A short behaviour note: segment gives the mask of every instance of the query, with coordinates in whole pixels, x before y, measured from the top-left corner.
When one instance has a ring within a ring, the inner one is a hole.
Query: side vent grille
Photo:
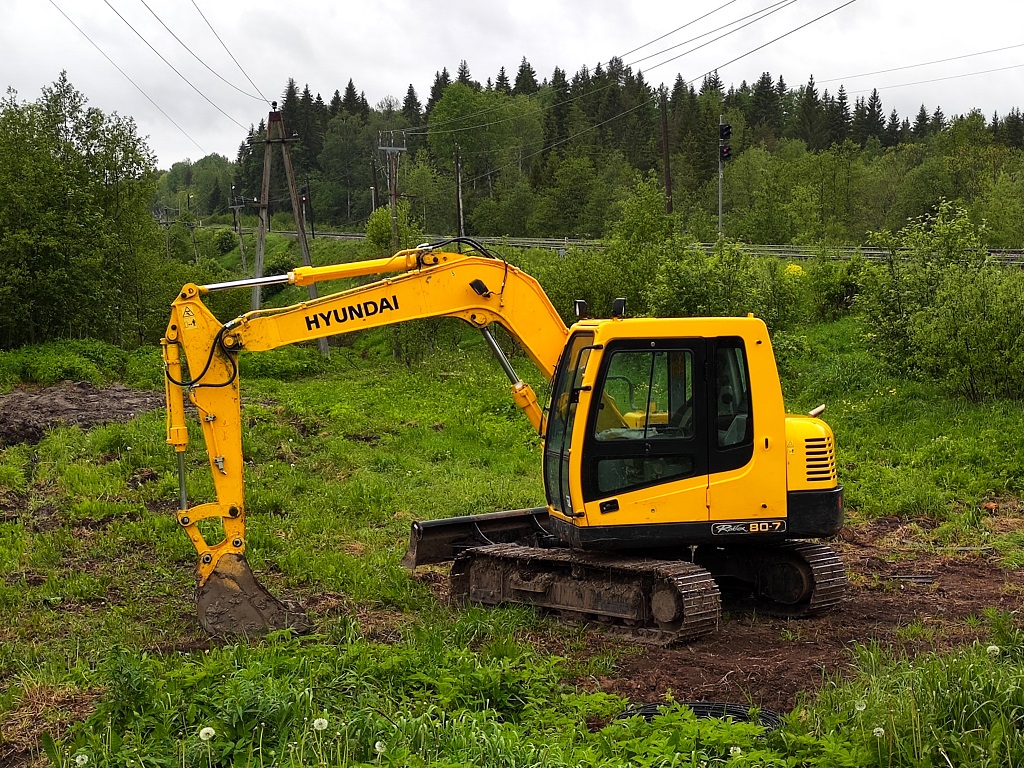
[[[816,438],[806,438],[805,443],[806,467],[808,482],[819,483],[835,483],[837,479],[837,474],[834,445],[833,440],[828,437],[820,437]]]

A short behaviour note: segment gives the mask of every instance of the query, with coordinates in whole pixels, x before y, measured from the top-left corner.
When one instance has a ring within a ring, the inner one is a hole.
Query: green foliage
[[[162,378],[159,374],[159,350],[155,348],[142,348],[129,352],[102,341],[84,339],[53,342],[0,353],[0,388],[19,383],[31,383],[49,386],[65,380],[86,381],[97,386],[119,381],[141,388],[155,388],[162,385]]]
[[[894,658],[875,645],[857,648],[857,676],[825,690],[806,725],[808,734],[836,733],[864,751],[862,765],[1014,765],[1024,758],[1024,740],[1015,724],[1016,714],[1024,706],[1021,632],[1006,615],[990,614],[993,642],[978,643],[948,655],[928,655],[918,659]]]
[[[894,367],[933,377],[972,400],[993,396],[1018,397],[1024,395],[1020,373],[1024,368],[1024,348],[1020,342],[1024,327],[1024,279],[1017,271],[1002,269],[987,262],[980,235],[964,210],[944,202],[934,216],[924,217],[896,233],[876,233],[874,241],[884,244],[888,252],[887,261],[866,271],[860,302],[868,317],[879,353]]]
[[[90,336],[122,344],[137,345],[145,335],[151,314],[157,311],[152,286],[161,273],[156,225],[149,211],[154,190],[153,159],[130,119],[106,115],[85,105],[85,98],[62,76],[33,103],[19,103],[13,91],[0,103],[0,152],[5,158],[0,175],[0,270],[4,275],[0,295],[5,310],[0,319],[0,349],[59,338]]]
[[[648,294],[651,313],[660,316],[697,317],[706,316],[744,316],[750,312],[761,318],[774,330],[790,328],[808,315],[810,300],[809,278],[799,264],[786,264],[774,258],[760,258],[753,256],[733,242],[721,239],[710,254],[697,244],[690,245],[660,263]]]
[[[393,228],[394,222],[390,208],[385,206],[374,211],[369,218],[366,229],[366,244],[371,251],[373,258],[392,254],[396,250],[393,246]],[[423,235],[412,224],[410,217],[410,207],[407,201],[399,201],[397,212],[397,222],[399,249],[413,247],[423,242]]]
[[[834,320],[852,311],[858,297],[861,293],[867,265],[864,259],[858,255],[848,259],[832,257],[826,248],[820,255],[805,265],[810,289],[813,315],[820,320]]]
[[[322,355],[315,345],[308,346],[290,346],[257,354],[244,354],[239,357],[240,374],[245,379],[252,377],[272,378],[281,381],[290,381],[307,378],[324,373],[330,368],[329,359]]]

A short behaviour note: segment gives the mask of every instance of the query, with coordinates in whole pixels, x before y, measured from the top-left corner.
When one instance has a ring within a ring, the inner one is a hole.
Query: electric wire
[[[753,16],[759,16],[692,49],[651,67],[647,71],[651,70],[701,49],[749,26],[793,4],[799,0],[780,0],[755,12],[739,18],[722,26],[677,45],[625,65],[630,68],[639,62],[673,49],[744,21]],[[406,134],[414,136],[431,135],[443,135],[483,129],[521,118],[524,115],[515,115],[497,120],[438,131],[439,126],[449,125],[476,117],[504,108],[505,104],[459,117],[429,126],[407,130]],[[602,87],[546,107],[539,107],[530,114],[540,114],[555,107],[573,103],[584,98],[590,98],[618,84],[613,82]]]
[[[134,28],[108,0],[103,1],[146,45],[176,74],[200,96],[225,117],[241,129],[245,131],[245,126],[238,122],[215,103],[194,85],[148,42],[145,37]]]
[[[798,1],[796,0],[780,0],[752,13],[708,31],[702,34],[631,62],[629,66],[635,66],[642,62],[696,41],[746,20],[754,16],[759,16],[744,25],[679,55],[679,57],[687,55],[746,27],[751,25]]]
[[[261,97],[247,92],[230,82],[213,69],[186,44],[181,40],[149,5],[145,0],[139,0],[142,4],[164,28],[189,54],[212,74],[224,83],[241,94],[258,101],[263,99]]]
[[[545,146],[535,152],[520,158],[517,161],[479,175],[466,182],[471,183],[506,169],[585,134],[613,121],[621,118],[653,103],[657,100],[656,96],[616,115],[576,133]],[[856,0],[849,0],[847,2],[743,54],[707,72],[698,78],[688,81],[691,84],[739,60],[819,21],[856,2]]]
[[[624,58],[651,45],[708,17],[737,1],[735,0],[730,0],[705,14],[677,28],[622,54],[619,58]]]
[[[1024,43],[979,52],[961,55],[933,61],[914,64],[871,72],[848,76],[817,81],[820,84],[838,81],[889,73],[954,61],[1024,47]]]
[[[638,63],[672,49],[689,43],[738,23],[747,19],[751,16],[764,13],[763,18],[781,8],[776,7],[790,5],[798,0],[778,0],[773,3],[745,16],[740,17],[708,32],[659,52],[642,58],[624,65],[631,68]],[[406,134],[415,136],[426,135],[428,131],[435,135],[442,133],[438,129],[450,124],[457,123],[479,117],[504,108],[505,104],[453,118],[449,120],[436,122],[431,125],[421,125],[406,129]],[[582,98],[595,95],[616,85],[616,83],[609,83],[608,85],[545,107],[538,107],[536,112],[541,113],[559,106],[570,104]],[[731,4],[727,3],[706,14],[684,25],[620,56],[614,57],[620,59],[688,26]],[[481,128],[499,124],[515,118],[515,117],[451,130],[445,132],[456,132]],[[743,28],[738,27],[708,43],[717,41]],[[743,26],[747,26],[761,19],[756,19]],[[680,54],[677,58],[687,54]],[[696,50],[703,46],[699,46]]]
[[[49,0],[50,4],[73,26],[84,36],[89,43],[93,45],[106,60],[148,100],[162,115],[205,155],[207,151],[165,111],[112,59],[107,54],[93,39],[56,4],[55,0]]]
[[[200,16],[207,25],[211,32],[221,45],[235,64],[260,96],[268,105],[270,102],[262,93],[235,57],[228,48],[194,0],[191,1],[193,5]]]
[[[736,62],[764,48],[833,14],[857,1],[858,0],[849,0],[847,2],[779,36],[743,54],[732,59],[721,66],[707,72],[699,78],[690,81],[691,84],[715,72],[719,69]]]
[[[1019,68],[1024,67],[1024,63],[981,71],[966,73],[912,82],[874,88],[875,89],[863,89],[850,91],[850,95],[861,93],[867,93],[873,90],[882,91],[911,86],[927,84],[992,73],[1006,71]]]

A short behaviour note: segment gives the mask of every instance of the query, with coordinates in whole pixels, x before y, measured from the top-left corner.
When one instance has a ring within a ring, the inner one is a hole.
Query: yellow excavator
[[[304,629],[308,623],[300,607],[277,600],[256,579],[246,561],[246,516],[238,355],[421,318],[456,317],[480,330],[510,380],[513,399],[542,438],[542,471],[547,504],[534,508],[413,523],[406,566],[451,561],[452,595],[477,604],[521,603],[555,611],[566,617],[608,624],[647,642],[665,644],[706,635],[718,626],[723,595],[770,613],[799,616],[821,612],[841,600],[847,583],[844,567],[832,548],[815,540],[834,536],[843,525],[842,489],[837,479],[833,433],[816,408],[810,415],[787,415],[767,327],[758,318],[625,318],[624,300],[616,301],[609,319],[588,319],[584,302],[577,302],[578,321],[568,329],[535,279],[470,240],[467,254],[446,249],[451,240],[399,252],[388,258],[318,267],[300,267],[285,275],[182,288],[174,303],[162,346],[166,375],[167,441],[177,452],[180,495],[177,520],[197,550],[197,608],[201,625],[212,635],[254,635],[285,627]],[[208,292],[280,283],[298,284],[379,275],[377,281],[287,307],[253,311],[222,324],[202,302]],[[186,395],[201,423],[217,500],[190,506],[185,489]],[[520,379],[489,329],[494,323],[505,329],[551,383],[550,405],[543,411],[531,386]],[[212,544],[200,530],[216,530]]]

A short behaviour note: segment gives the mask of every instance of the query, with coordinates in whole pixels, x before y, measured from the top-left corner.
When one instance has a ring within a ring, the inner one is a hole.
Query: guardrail
[[[869,261],[880,261],[889,257],[889,252],[884,249],[862,246],[836,245],[805,246],[799,245],[768,245],[739,243],[740,247],[745,251],[755,255],[774,256],[781,259],[803,260],[822,257],[838,260],[847,260],[857,255]],[[584,250],[604,250],[607,246],[603,241],[588,239],[558,238],[496,237],[472,237],[485,245],[552,250],[563,256],[569,249]],[[1024,249],[988,249],[988,254],[994,262],[1005,265],[1024,266]],[[356,240],[366,239],[363,233],[341,233],[325,231],[317,231],[317,238]],[[701,247],[710,254],[715,248],[715,243],[700,243]],[[295,231],[274,230],[278,235],[297,236]],[[426,237],[428,242],[443,239],[439,234]],[[251,229],[242,229],[247,233],[253,233]]]

